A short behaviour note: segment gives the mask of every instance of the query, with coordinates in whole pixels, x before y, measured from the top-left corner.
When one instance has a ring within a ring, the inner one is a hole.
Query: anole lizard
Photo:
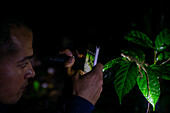
[[[141,75],[140,77],[143,77],[143,75],[141,71],[141,68],[144,70],[147,75],[148,75],[146,70],[144,66],[143,67],[143,63],[142,63],[137,59],[134,57],[126,55],[123,53],[121,53],[121,57],[122,55],[123,57],[128,59],[130,61],[135,61],[135,62],[138,66],[139,67],[139,71]],[[146,63],[145,65],[147,65]]]

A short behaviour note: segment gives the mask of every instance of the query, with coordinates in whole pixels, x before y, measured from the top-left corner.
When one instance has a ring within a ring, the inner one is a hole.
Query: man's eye
[[[24,68],[25,68],[29,62],[27,62],[21,65],[23,69]]]

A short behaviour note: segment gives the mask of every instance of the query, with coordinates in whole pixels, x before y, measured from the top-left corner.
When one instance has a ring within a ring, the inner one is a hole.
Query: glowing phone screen
[[[92,69],[97,63],[98,56],[100,47],[98,46],[96,46],[94,50],[94,46],[92,50],[92,47],[90,52],[89,48],[86,53],[85,61],[84,66],[84,72],[86,73],[92,70]],[[94,51],[96,52],[93,52]]]
[[[86,57],[85,57],[84,70],[85,73],[89,72],[91,69],[92,71],[94,59],[95,57],[95,53],[94,53],[91,51],[87,50]]]

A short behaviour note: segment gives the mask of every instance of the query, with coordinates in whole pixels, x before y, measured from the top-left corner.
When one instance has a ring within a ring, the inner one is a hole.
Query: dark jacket
[[[85,99],[81,97],[73,95],[70,99],[63,104],[61,105],[63,106],[59,107],[56,104],[56,109],[51,109],[51,111],[47,110],[48,112],[49,113],[49,112],[52,113],[91,113],[94,108],[93,104],[88,101]],[[18,111],[15,111],[11,110],[11,106],[9,105],[0,104],[0,113],[5,113],[16,112]],[[46,112],[45,110],[44,112]]]

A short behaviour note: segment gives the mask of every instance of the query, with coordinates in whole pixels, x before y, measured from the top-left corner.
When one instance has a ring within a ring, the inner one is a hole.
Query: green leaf
[[[162,68],[161,69],[161,73],[162,73],[160,77],[163,79],[168,80],[170,80],[170,64],[166,64],[161,66]]]
[[[168,28],[164,28],[157,36],[155,41],[156,51],[160,52],[161,51],[165,50],[167,47],[168,46],[170,45],[170,30]]]
[[[103,84],[105,84],[113,81],[118,69],[120,68],[120,65],[116,63],[114,63],[110,68],[106,69],[103,73]]]
[[[148,77],[149,81],[149,90],[148,88],[148,84],[146,75],[142,69],[142,72],[144,76],[142,78],[138,77],[137,79],[137,83],[139,87],[140,90],[144,96],[149,102],[153,107],[153,111],[155,111],[155,106],[159,98],[160,94],[160,90],[159,77],[157,71],[152,69],[147,68]]]
[[[121,104],[121,102],[123,97],[133,88],[136,83],[137,75],[137,67],[135,63],[133,62],[125,62],[120,68],[117,73],[116,73],[114,82],[115,88],[116,91],[119,97],[119,100]]]
[[[120,67],[121,64],[125,62],[126,59],[121,57],[119,57],[117,58],[112,60],[106,63],[103,68],[103,80],[104,84],[108,83],[113,80],[115,75],[116,75],[117,71]]]
[[[157,57],[157,61],[160,61],[164,59],[164,53],[160,53]]]
[[[129,34],[128,32],[128,36],[127,34],[124,38],[129,41],[140,45],[146,47],[154,48],[153,47],[152,43],[153,45],[153,43],[150,39],[146,34],[139,31],[136,31],[132,30]]]
[[[161,53],[157,56],[157,60],[160,60],[158,61],[164,60],[170,58],[170,52],[165,51]]]
[[[167,65],[160,65],[162,66],[158,65],[153,65],[151,68],[156,70],[158,75],[159,75],[159,77],[166,80],[170,80],[170,64],[165,64]]]
[[[114,64],[120,64],[121,66],[122,62],[123,64],[126,59],[121,57],[119,57],[117,58],[112,60],[106,63],[103,67],[103,72],[108,69],[113,67]]]

